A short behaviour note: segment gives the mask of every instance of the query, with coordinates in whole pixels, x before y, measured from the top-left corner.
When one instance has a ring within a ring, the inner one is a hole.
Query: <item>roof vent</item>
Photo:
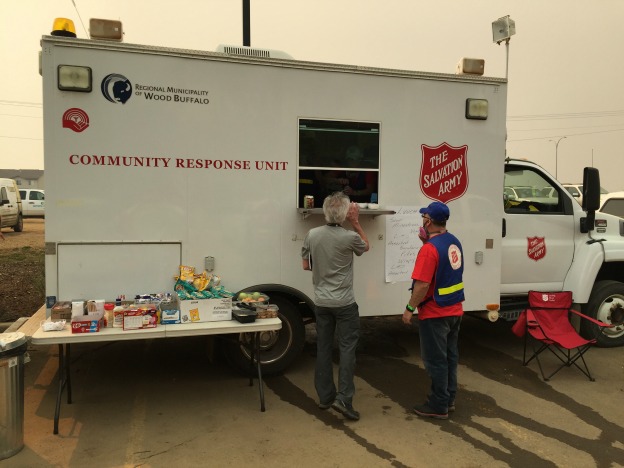
[[[285,52],[271,49],[261,49],[242,46],[233,46],[220,44],[215,51],[232,55],[239,55],[251,57],[271,58],[288,59],[292,59],[294,58]]]

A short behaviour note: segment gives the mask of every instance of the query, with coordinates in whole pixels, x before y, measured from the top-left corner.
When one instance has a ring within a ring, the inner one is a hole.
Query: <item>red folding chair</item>
[[[592,381],[596,380],[591,375],[583,355],[596,343],[596,339],[586,339],[579,335],[570,322],[570,313],[577,315],[583,320],[588,320],[603,328],[609,325],[587,316],[571,308],[573,301],[571,291],[549,292],[530,291],[528,297],[529,307],[525,310],[513,329],[514,333],[520,336],[524,335],[524,344],[523,365],[528,365],[534,358],[537,362],[543,378],[546,382],[563,368],[574,366]],[[560,364],[550,375],[546,376],[542,367],[539,355],[547,349],[560,360]],[[531,341],[533,353],[527,358],[527,341]]]

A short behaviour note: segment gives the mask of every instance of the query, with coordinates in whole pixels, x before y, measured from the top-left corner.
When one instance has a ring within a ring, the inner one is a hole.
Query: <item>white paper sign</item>
[[[388,207],[388,209],[394,210],[396,214],[386,217],[386,229],[385,282],[406,282],[411,281],[411,277],[417,253],[422,245],[422,243],[418,236],[418,231],[421,224],[421,216],[419,212],[419,207],[409,206],[404,206],[400,207]]]

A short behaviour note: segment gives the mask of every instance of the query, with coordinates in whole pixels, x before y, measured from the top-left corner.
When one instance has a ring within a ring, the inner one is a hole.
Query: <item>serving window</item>
[[[304,200],[306,196],[313,196],[315,207],[321,207],[325,197],[333,192],[341,191],[348,195],[352,201],[364,203],[372,202],[377,203],[379,190],[379,149],[380,123],[307,119],[299,119],[298,208],[305,208]]]

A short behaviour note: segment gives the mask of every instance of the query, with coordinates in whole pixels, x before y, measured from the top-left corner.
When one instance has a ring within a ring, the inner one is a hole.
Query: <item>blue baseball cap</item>
[[[434,201],[426,207],[420,209],[419,211],[422,215],[426,214],[433,220],[442,222],[447,220],[450,216],[450,211],[447,205],[438,201]]]

